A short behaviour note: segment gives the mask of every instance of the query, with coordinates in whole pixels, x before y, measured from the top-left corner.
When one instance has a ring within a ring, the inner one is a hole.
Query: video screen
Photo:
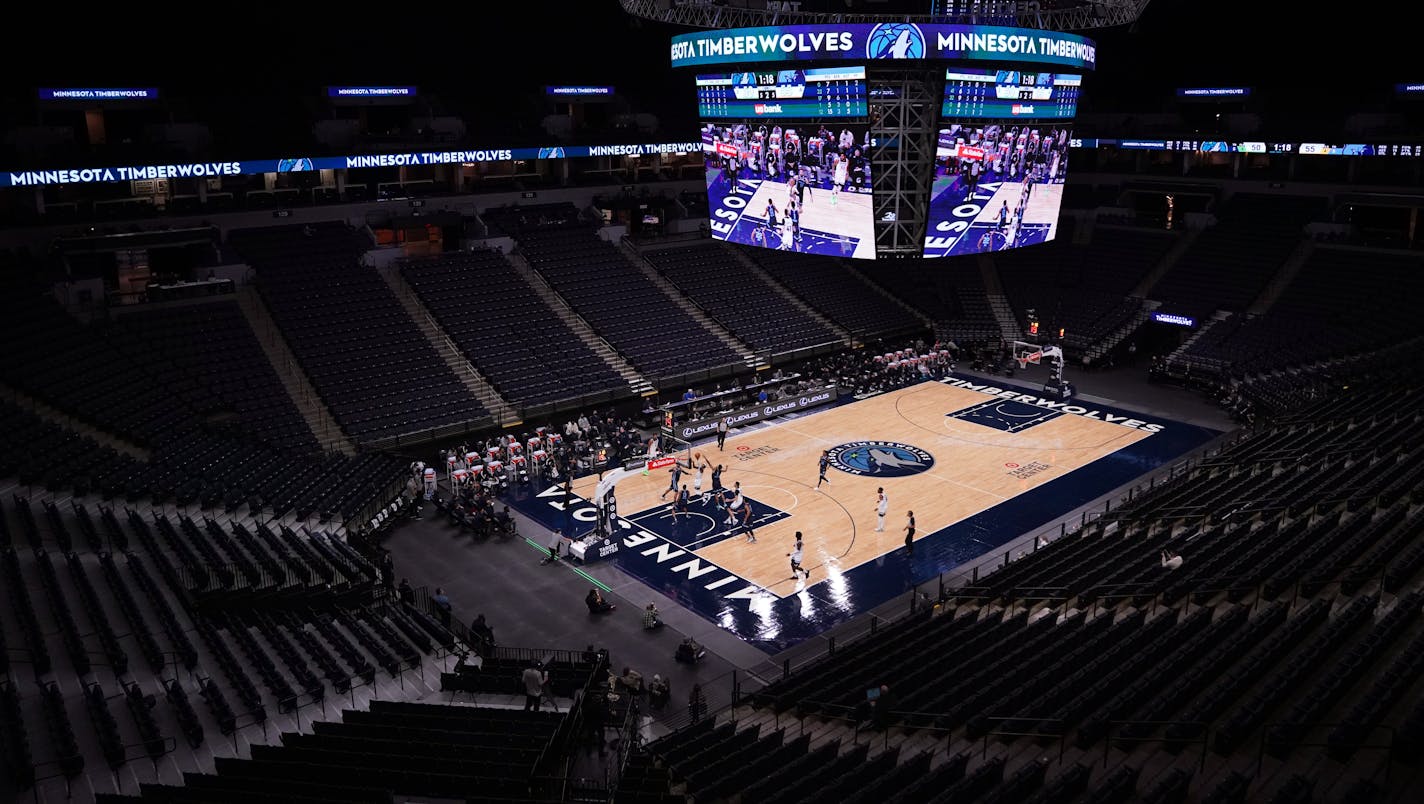
[[[979,118],[1002,119],[1072,119],[1076,112],[1076,105],[1082,85],[1082,75],[1002,69],[997,70],[963,67],[947,69],[941,114],[943,119]]]
[[[864,117],[868,114],[865,67],[849,67],[801,69],[697,75],[699,115],[704,119],[757,117],[778,118]]]
[[[869,125],[864,123],[771,121],[748,120],[703,122],[702,129],[711,236],[732,243],[814,254],[871,259],[875,256],[869,151]]]
[[[954,122],[939,131],[924,257],[940,257],[982,253],[1043,243],[1055,238],[1067,168],[1070,133],[1069,125],[1036,124],[1013,121],[974,121]]]

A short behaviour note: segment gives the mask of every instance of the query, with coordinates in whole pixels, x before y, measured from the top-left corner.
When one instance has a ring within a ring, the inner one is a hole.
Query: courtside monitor
[[[746,245],[815,254],[865,259],[875,258],[868,124],[834,120],[821,122],[744,119],[704,121],[702,131],[711,236],[715,239]]]

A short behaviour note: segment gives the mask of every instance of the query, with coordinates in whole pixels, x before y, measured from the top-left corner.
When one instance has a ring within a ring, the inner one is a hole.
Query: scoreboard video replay
[[[903,58],[944,79],[931,189],[923,201],[928,225],[921,255],[940,258],[1045,243],[1056,235],[1074,116],[1085,70],[1092,68],[1096,53],[1090,41],[1069,34],[978,26],[887,23],[878,25],[794,26],[685,34],[674,39],[674,63],[723,64],[720,72],[699,72],[695,79],[706,169],[710,231],[715,239],[773,249],[864,259],[875,258],[875,171],[871,156],[877,142],[896,133],[873,125],[879,117],[877,105],[895,100],[889,80],[871,90],[880,67],[904,69]],[[714,35],[725,41],[797,44],[794,51],[701,54],[710,51],[698,41]],[[1005,52],[1012,40],[1017,52]]]

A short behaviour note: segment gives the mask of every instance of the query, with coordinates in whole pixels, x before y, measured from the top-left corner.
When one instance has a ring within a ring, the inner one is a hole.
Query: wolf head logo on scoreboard
[[[827,452],[831,467],[850,474],[877,477],[902,477],[916,474],[926,471],[934,465],[935,459],[929,452],[918,447],[900,442],[880,441],[855,441],[833,447]]]
[[[896,23],[877,24],[867,37],[866,57],[876,59],[919,59],[925,57],[925,41],[923,33],[917,25],[909,23]]]

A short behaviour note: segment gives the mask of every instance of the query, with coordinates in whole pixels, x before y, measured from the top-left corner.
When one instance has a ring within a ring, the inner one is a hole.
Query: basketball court
[[[739,485],[750,508],[755,542],[713,501],[694,491],[696,471],[684,472],[680,481],[693,496],[686,515],[674,516],[668,469],[622,479],[615,491],[619,529],[625,535],[614,561],[625,571],[765,650],[780,650],[1007,543],[1207,441],[1216,431],[1075,400],[1046,400],[1027,387],[954,378],[917,385],[813,413],[795,414],[730,435],[722,452],[710,441],[677,452],[685,463],[723,465],[722,485]],[[594,517],[590,501],[600,478],[591,475],[573,483],[577,502],[570,511],[557,489],[522,502],[520,508],[551,523],[567,519],[567,531],[588,532]],[[797,531],[804,533],[806,579],[792,576],[788,557]],[[889,496],[883,531],[877,530],[876,501],[879,487]],[[917,519],[914,550],[907,549],[904,529],[910,509]],[[818,458],[828,450],[827,482],[818,489]],[[710,467],[702,478],[702,492],[712,489]]]

